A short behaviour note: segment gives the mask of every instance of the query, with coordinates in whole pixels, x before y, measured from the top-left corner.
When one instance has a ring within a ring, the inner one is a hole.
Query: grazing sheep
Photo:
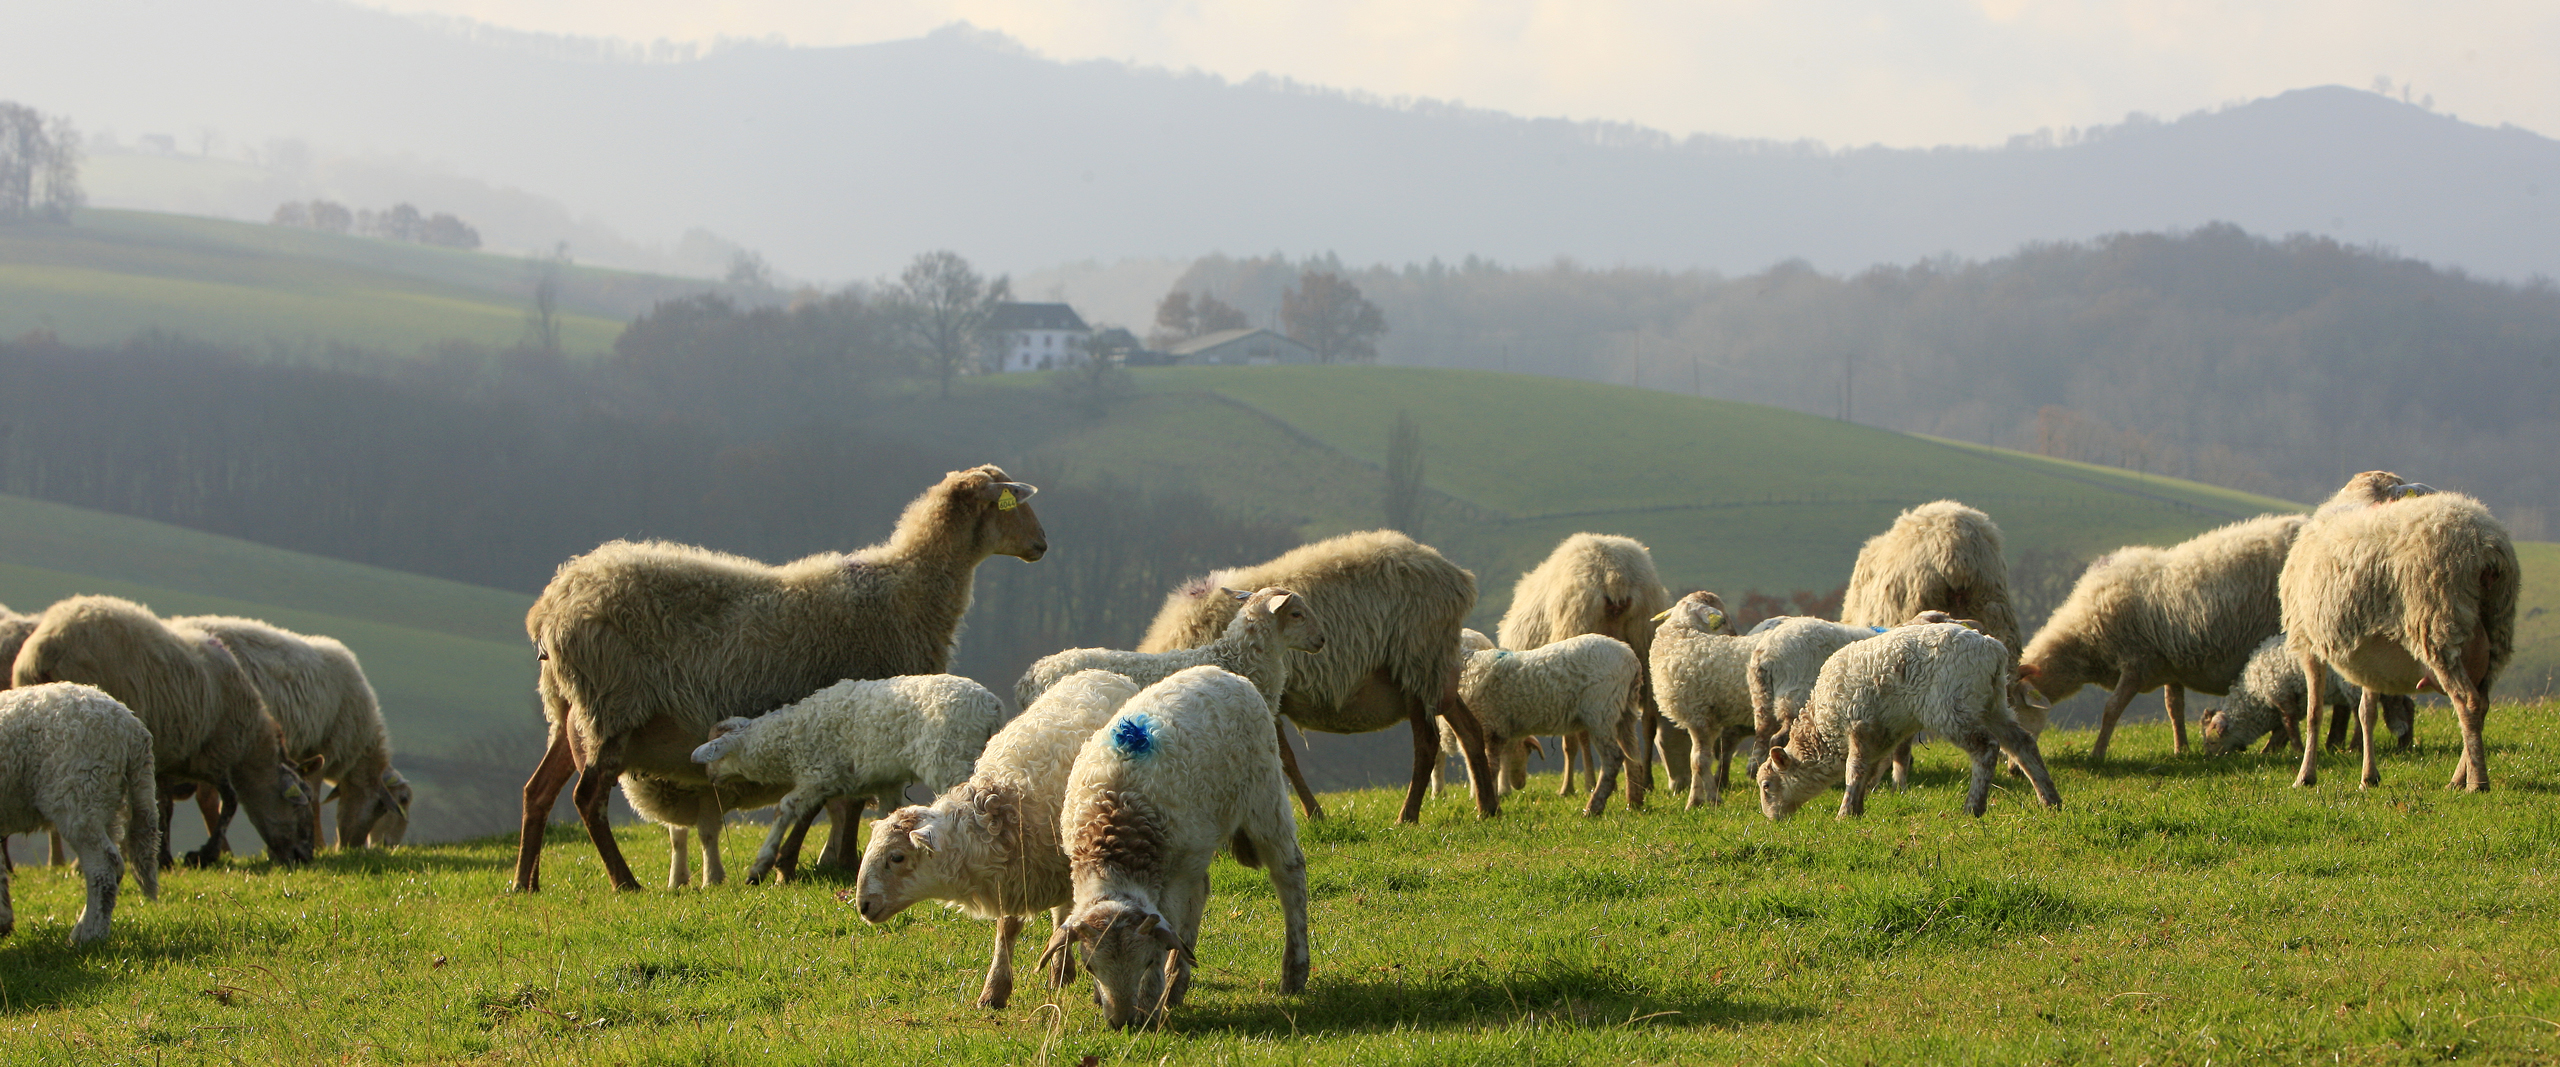
[[[1285,995],[1303,991],[1310,967],[1306,874],[1267,707],[1249,681],[1214,666],[1191,667],[1135,695],[1084,744],[1069,775],[1059,828],[1071,866],[1072,908],[1042,956],[1044,966],[1073,946],[1081,948],[1106,1020],[1114,1029],[1147,1022],[1182,1001],[1195,959],[1212,858],[1224,848],[1246,867],[1266,867],[1285,917],[1286,937],[1280,989]]]
[[[76,683],[49,683],[0,691],[0,837],[50,827],[76,853],[87,891],[84,907],[69,939],[75,946],[107,935],[126,864],[146,898],[156,899],[159,847],[153,745],[151,733],[131,711],[100,689]],[[7,865],[0,865],[0,937],[15,931]]]
[[[1721,803],[1721,794],[1729,774],[1731,756],[1740,738],[1750,734],[1752,708],[1747,678],[1750,657],[1762,638],[1736,635],[1719,597],[1709,591],[1692,592],[1658,616],[1649,675],[1662,713],[1692,738],[1686,807]],[[1712,760],[1715,773],[1707,773]]]
[[[969,779],[973,763],[1004,717],[1000,699],[973,680],[953,675],[917,675],[874,680],[846,680],[760,717],[732,717],[713,726],[709,740],[692,751],[715,787],[733,783],[791,787],[779,801],[773,824],[749,871],[747,883],[755,885],[775,866],[787,835],[794,849],[825,801],[836,798],[886,796],[913,779],[936,791]]]
[[[192,627],[217,636],[245,668],[282,732],[286,759],[301,768],[306,785],[315,797],[323,779],[335,785],[329,796],[338,802],[338,844],[341,849],[362,847],[372,838],[377,823],[387,815],[398,820],[404,834],[407,806],[406,783],[392,770],[389,735],[374,692],[354,654],[334,638],[300,635],[256,620],[217,616],[172,618],[172,624]],[[319,842],[318,809],[314,804],[314,841]]]
[[[37,625],[39,615],[13,612],[4,604],[0,604],[0,664],[13,663],[18,652]]]
[[[1624,642],[1648,664],[1656,616],[1670,605],[1671,597],[1660,579],[1647,546],[1632,538],[1583,532],[1567,536],[1540,564],[1522,575],[1513,588],[1510,603],[1495,630],[1499,647],[1525,651],[1580,634],[1602,634]],[[1634,754],[1650,761],[1651,740],[1660,734],[1673,789],[1686,788],[1686,736],[1660,732],[1661,718],[1649,683],[1642,699],[1646,748]],[[1573,793],[1576,762],[1589,763],[1584,738],[1565,737],[1562,796]],[[1631,782],[1630,802],[1639,799]]]
[[[1217,640],[1197,647],[1154,652],[1130,652],[1096,648],[1066,650],[1035,661],[1018,682],[1015,691],[1020,706],[1030,707],[1051,684],[1084,670],[1099,669],[1123,675],[1144,687],[1189,667],[1204,664],[1219,666],[1252,679],[1272,707],[1279,707],[1288,685],[1291,652],[1318,653],[1324,648],[1325,638],[1320,618],[1306,606],[1305,600],[1280,587],[1266,587],[1253,592],[1231,589],[1220,591],[1243,604]]]
[[[49,606],[17,655],[12,672],[13,685],[28,686],[65,681],[92,684],[120,701],[148,728],[153,739],[155,774],[163,793],[187,781],[224,789],[220,823],[206,845],[187,856],[191,865],[211,865],[222,853],[224,827],[237,807],[244,807],[273,860],[290,866],[308,862],[313,851],[312,798],[294,768],[285,763],[281,735],[248,673],[221,639],[198,628],[163,622],[141,605],[115,597],[80,595]],[[156,856],[165,862],[166,802],[158,824],[164,842]]]
[[[1056,681],[988,742],[969,781],[948,791],[929,805],[901,807],[875,825],[856,880],[855,898],[865,922],[880,924],[921,899],[943,899],[973,918],[998,920],[994,950],[978,1006],[1003,1009],[1013,987],[1013,948],[1027,917],[1051,911],[1053,928],[1064,925],[1073,895],[1068,859],[1058,836],[1069,771],[1088,739],[1141,688],[1126,676],[1090,669]],[[1052,984],[1062,986],[1072,977],[1072,959],[1062,952],[1052,959]]]
[[[1751,652],[1746,674],[1754,735],[1763,750],[1780,743],[1810,697],[1823,665],[1840,649],[1883,632],[1880,628],[1837,623],[1812,617],[1790,617],[1768,629],[1755,628],[1757,643]]]
[[[1634,774],[1640,770],[1634,759],[1644,667],[1633,651],[1614,637],[1583,633],[1524,651],[1472,647],[1465,653],[1458,684],[1462,700],[1479,716],[1488,756],[1498,762],[1498,787],[1507,792],[1525,783],[1525,740],[1536,734],[1589,732],[1597,762],[1584,814],[1597,817],[1615,788],[1622,763]],[[1483,636],[1471,630],[1464,632],[1467,647],[1484,643]],[[1641,793],[1630,788],[1629,806],[1641,811]]]
[[[2112,685],[2090,758],[2103,761],[2120,714],[2137,693],[2162,686],[2176,753],[2188,750],[2184,700],[2186,690],[2220,695],[2229,692],[2260,643],[2281,629],[2276,581],[2305,517],[2296,515],[2266,515],[2217,528],[2172,547],[2124,547],[2090,564],[2067,598],[2024,649],[2019,674],[2048,701],[2060,701],[2090,683]]]
[[[1045,533],[1025,502],[1035,490],[986,466],[953,473],[908,505],[888,541],[851,554],[823,553],[778,566],[689,546],[615,541],[563,564],[528,614],[527,627],[541,661],[539,690],[551,734],[546,753],[526,784],[515,889],[537,891],[544,824],[562,786],[576,773],[575,804],[616,888],[639,888],[605,818],[612,784],[626,771],[658,777],[671,785],[707,785],[690,754],[723,718],[763,714],[841,680],[941,673],[947,668],[978,564],[996,554],[1037,561],[1047,550]]]
[[[2491,687],[2513,653],[2514,617],[2522,576],[2509,532],[2475,499],[2459,493],[2426,491],[2387,472],[2362,473],[2304,524],[2279,579],[2279,593],[2288,651],[2302,664],[2306,687],[2306,738],[2318,736],[2327,665],[2364,690],[2358,716],[2364,733],[2362,782],[2367,787],[2380,783],[2372,749],[2378,698],[2437,686],[2451,699],[2463,735],[2463,751],[2449,788],[2488,789],[2483,732]],[[2297,786],[2317,784],[2318,746],[2306,743]]]
[[[2009,649],[2012,666],[2023,646],[2010,596],[2001,530],[1983,512],[1952,500],[1938,500],[1905,510],[1890,528],[1863,544],[1844,596],[1841,621],[1855,626],[1894,627],[1930,609],[1977,621],[1980,630]],[[2044,708],[2013,704],[2014,717],[2031,734],[2041,734],[2047,725]],[[1907,743],[1894,754],[1893,775],[1898,788],[1907,781],[1910,757]]]
[[[1186,584],[1169,594],[1138,650],[1154,653],[1208,644],[1222,633],[1240,605],[1218,589],[1280,587],[1296,592],[1325,624],[1326,648],[1292,667],[1280,713],[1304,728],[1335,733],[1367,733],[1408,721],[1413,729],[1414,763],[1400,822],[1417,821],[1431,773],[1439,758],[1434,713],[1446,718],[1460,732],[1481,817],[1499,814],[1493,768],[1483,753],[1480,726],[1456,694],[1458,633],[1475,600],[1474,576],[1429,547],[1393,530],[1349,534],[1299,547],[1261,565],[1221,571]],[[1295,754],[1274,723],[1285,773],[1311,818],[1322,818],[1322,809],[1297,768]]]
[[[2226,706],[2207,710],[2200,721],[2204,739],[2201,750],[2208,756],[2240,750],[2262,735],[2270,738],[2266,751],[2275,752],[2298,734],[2307,694],[2301,664],[2285,647],[2285,637],[2281,633],[2262,641],[2232,689]],[[2330,747],[2339,747],[2345,740],[2343,733],[2363,692],[2331,670],[2326,679],[2325,700],[2337,716],[2332,720]],[[2384,718],[2404,748],[2412,741],[2415,704],[2406,696],[2383,697]]]
[[[2032,736],[2015,723],[2007,701],[2012,673],[2007,648],[1995,639],[1956,622],[1907,625],[1842,648],[1825,664],[1807,707],[1789,731],[1787,745],[1772,749],[1757,773],[1764,815],[1781,821],[1832,782],[1846,782],[1839,817],[1862,816],[1865,798],[1883,771],[1885,757],[1923,729],[1934,730],[1970,754],[1974,767],[1965,810],[1978,818],[1984,811],[1999,751],[2021,764],[2047,807],[2061,804]]]

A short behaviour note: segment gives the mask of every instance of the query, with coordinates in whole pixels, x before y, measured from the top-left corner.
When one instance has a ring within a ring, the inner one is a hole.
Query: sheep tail
[[[130,872],[146,898],[156,900],[160,846],[157,792],[152,753],[147,746],[126,765],[126,801],[128,824],[126,828],[124,849]]]

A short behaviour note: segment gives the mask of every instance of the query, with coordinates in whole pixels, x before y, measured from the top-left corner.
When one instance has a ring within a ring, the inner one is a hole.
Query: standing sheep
[[[1286,936],[1280,989],[1285,995],[1303,992],[1310,966],[1306,873],[1267,708],[1249,681],[1212,665],[1187,669],[1137,694],[1083,745],[1069,775],[1059,828],[1071,865],[1072,909],[1044,952],[1043,965],[1074,947],[1082,949],[1098,1003],[1113,1029],[1148,1022],[1182,1001],[1194,963],[1212,859],[1223,848],[1245,867],[1266,867],[1284,914]]]
[[[286,759],[304,770],[305,784],[316,798],[323,779],[335,784],[330,797],[338,802],[338,845],[342,850],[365,846],[385,818],[392,820],[379,843],[390,844],[390,832],[404,832],[411,794],[392,767],[389,735],[375,694],[353,652],[332,638],[300,635],[256,620],[213,615],[171,619],[173,625],[190,626],[218,637],[245,668],[282,732]],[[314,841],[319,842],[318,803],[314,804]]]
[[[1228,588],[1220,591],[1243,604],[1217,640],[1201,646],[1157,652],[1132,652],[1095,648],[1066,650],[1035,661],[1016,684],[1018,704],[1029,708],[1051,684],[1087,669],[1111,671],[1146,686],[1196,664],[1216,665],[1253,680],[1270,705],[1278,708],[1288,687],[1291,653],[1320,653],[1326,645],[1321,621],[1302,598],[1280,587],[1266,587],[1252,593]]]
[[[1697,590],[1658,616],[1650,668],[1651,682],[1662,713],[1691,737],[1686,807],[1721,803],[1721,793],[1728,777],[1732,752],[1740,737],[1749,736],[1752,708],[1747,678],[1750,657],[1762,638],[1736,635],[1717,595]]]
[[[754,885],[776,865],[787,835],[793,851],[824,803],[835,798],[887,796],[911,779],[938,791],[968,779],[975,760],[1004,717],[1000,699],[974,681],[954,675],[916,675],[885,679],[844,681],[758,717],[732,717],[713,726],[710,739],[692,753],[715,787],[737,783],[789,787],[746,878]]]
[[[1349,734],[1387,729],[1401,720],[1413,726],[1414,768],[1399,822],[1417,822],[1431,773],[1439,758],[1434,713],[1447,718],[1460,734],[1481,817],[1499,814],[1493,768],[1483,752],[1480,726],[1456,694],[1457,656],[1463,622],[1475,601],[1474,577],[1436,551],[1392,530],[1349,534],[1299,547],[1259,566],[1220,571],[1186,584],[1169,595],[1138,650],[1155,653],[1207,644],[1221,635],[1240,605],[1218,589],[1281,586],[1305,597],[1310,610],[1325,622],[1326,649],[1293,666],[1280,713],[1306,729]],[[1311,818],[1322,818],[1322,809],[1297,766],[1294,752],[1282,737],[1279,750],[1286,775]]]
[[[1771,750],[1758,772],[1763,811],[1772,821],[1784,819],[1832,782],[1846,782],[1839,818],[1862,816],[1865,798],[1883,771],[1885,757],[1923,729],[1936,731],[1973,757],[1973,772],[1965,810],[1976,818],[1984,813],[1998,753],[2005,752],[2023,768],[2047,807],[2061,804],[2033,737],[2014,723],[2007,699],[2012,673],[2006,646],[1961,623],[1906,625],[1842,648],[1825,663],[1808,706],[1789,731],[1787,745]]]
[[[220,639],[198,628],[164,623],[143,606],[115,597],[81,595],[49,606],[13,663],[12,680],[17,687],[64,681],[92,684],[122,702],[151,731],[155,774],[164,792],[186,781],[227,789],[220,819],[226,825],[235,804],[244,808],[275,862],[293,866],[310,861],[313,847],[312,800],[295,770],[284,762],[281,735],[247,672]],[[189,855],[189,863],[208,866],[218,860],[224,839],[219,825],[204,847]],[[165,841],[168,819],[164,808],[158,827]]]
[[[888,541],[854,553],[822,553],[776,567],[692,546],[616,541],[564,563],[527,615],[527,627],[541,662],[539,690],[551,733],[546,753],[526,785],[515,889],[536,892],[545,820],[563,785],[576,774],[575,804],[616,889],[639,888],[606,822],[606,804],[615,781],[627,770],[697,787],[709,784],[690,757],[717,721],[779,708],[840,680],[941,673],[947,668],[978,564],[996,554],[1037,562],[1047,551],[1046,535],[1026,502],[1035,490],[990,465],[952,473],[909,505]]]
[[[1952,500],[1938,500],[1905,510],[1890,528],[1863,544],[1844,596],[1841,622],[1859,626],[1895,627],[1930,609],[1978,622],[1980,631],[2008,648],[2013,667],[2023,646],[2010,596],[2002,532],[1983,512]],[[2046,725],[2044,709],[2021,705],[2014,709],[2020,725],[2031,734],[2041,734]],[[1907,743],[1894,754],[1893,773],[1897,788],[1907,781],[1911,755]]]
[[[2263,641],[2230,691],[2227,706],[2206,711],[2200,720],[2204,738],[2202,748],[2206,756],[2238,751],[2262,735],[2269,737],[2268,752],[2275,752],[2298,734],[2307,695],[2300,663],[2285,647],[2285,637],[2280,633]],[[2330,671],[2326,679],[2325,700],[2337,717],[2333,719],[2329,747],[2339,747],[2344,741],[2341,731],[2360,701],[2362,690]],[[2405,748],[2413,733],[2415,704],[2406,696],[2383,697],[2385,720]]]
[[[146,898],[156,898],[159,844],[152,735],[128,709],[98,688],[72,683],[50,683],[0,691],[0,836],[51,827],[78,857],[87,892],[85,904],[69,940],[75,946],[106,936],[127,862]],[[15,931],[9,870],[0,864],[0,937]]]
[[[2459,493],[2433,493],[2380,471],[2362,473],[2305,524],[2281,573],[2279,589],[2287,647],[2304,670],[2307,702],[2304,755],[2296,786],[2316,785],[2319,726],[2327,665],[2364,690],[2358,713],[2364,736],[2362,783],[2369,787],[2380,783],[2373,753],[2378,698],[2386,694],[2410,695],[2433,685],[2450,697],[2463,735],[2463,753],[2448,787],[2488,790],[2483,732],[2491,687],[2513,652],[2514,616],[2522,578],[2518,559],[2507,530],[2475,499]]]
[[[1751,650],[1747,681],[1754,736],[1764,750],[1782,742],[1809,699],[1823,666],[1839,649],[1882,633],[1879,627],[1850,625],[1811,617],[1792,617],[1764,630],[1754,628],[1758,644]]]
[[[1624,643],[1602,634],[1580,634],[1524,651],[1472,647],[1486,642],[1475,630],[1464,633],[1467,647],[1458,683],[1462,700],[1480,718],[1487,756],[1497,762],[1499,787],[1507,793],[1525,784],[1525,742],[1543,732],[1586,733],[1595,749],[1595,764],[1585,815],[1597,817],[1614,789],[1622,764],[1635,777],[1648,770],[1635,761],[1644,665]],[[1629,808],[1641,811],[1642,792],[1630,786]]]
[[[920,900],[941,898],[973,918],[998,920],[991,963],[977,1004],[984,1008],[1003,1009],[1013,987],[1013,951],[1027,917],[1052,911],[1052,928],[1063,927],[1073,895],[1068,859],[1060,843],[1060,819],[1069,772],[1087,740],[1141,688],[1126,676],[1089,669],[1056,681],[989,741],[970,779],[927,805],[899,808],[875,825],[856,879],[855,898],[865,922],[880,924]],[[1072,976],[1072,960],[1063,953],[1053,958],[1052,985],[1063,986]]]
[[[2228,693],[2259,644],[2281,629],[2276,581],[2305,517],[2296,515],[2267,515],[2217,528],[2170,548],[2124,547],[2092,563],[2024,651],[2019,674],[2048,701],[2060,701],[2091,683],[2112,685],[2090,757],[2103,762],[2120,714],[2136,694],[2161,686],[2177,753],[2187,751],[2184,692]]]
[[[1527,650],[1585,633],[1611,636],[1627,644],[1644,663],[1649,663],[1655,618],[1672,603],[1646,546],[1633,538],[1584,532],[1566,537],[1543,562],[1521,576],[1494,634],[1501,648]],[[1662,732],[1657,700],[1648,682],[1644,695],[1642,733],[1649,747],[1658,733],[1673,789],[1687,787],[1686,734]],[[1577,758],[1589,762],[1578,737],[1564,738],[1563,795],[1571,795]],[[1633,754],[1650,761],[1650,747]]]

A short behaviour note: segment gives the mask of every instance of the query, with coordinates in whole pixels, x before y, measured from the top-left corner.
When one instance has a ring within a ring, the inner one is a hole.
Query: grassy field
[[[74,343],[117,343],[151,328],[261,350],[313,353],[335,344],[405,353],[448,340],[503,347],[524,338],[536,267],[523,259],[291,228],[186,216],[100,209],[80,212],[75,226],[0,227],[0,337],[47,329]],[[608,350],[625,323],[659,299],[717,288],[707,281],[573,267],[562,272],[561,325],[564,348],[577,354]]]
[[[838,897],[846,882],[822,875],[794,885],[613,894],[577,834],[554,831],[541,895],[504,893],[511,849],[497,840],[325,858],[310,870],[278,871],[258,862],[170,875],[156,904],[129,894],[109,940],[79,951],[61,944],[79,904],[69,869],[20,868],[17,934],[0,945],[0,1061],[15,1063],[1362,1063],[2547,1063],[2560,1056],[2560,882],[2560,728],[2549,706],[2502,706],[2491,717],[2493,793],[2447,794],[2453,736],[2441,712],[2421,718],[2422,749],[2386,758],[2381,789],[2357,791],[2335,758],[2318,790],[2290,790],[2291,759],[2171,757],[2162,728],[2132,728],[2104,769],[2087,765],[2088,733],[2049,734],[2063,810],[2003,788],[1982,821],[1961,816],[1961,760],[1946,746],[1923,746],[1917,789],[1879,796],[1862,822],[1834,822],[1822,800],[1793,822],[1770,825],[1744,802],[1695,813],[1662,806],[1586,821],[1546,789],[1514,796],[1500,820],[1479,823],[1457,797],[1438,799],[1415,828],[1388,825],[1395,798],[1380,792],[1334,795],[1329,820],[1300,828],[1312,871],[1315,968],[1305,995],[1274,994],[1281,924],[1260,873],[1217,861],[1192,999],[1155,1033],[1104,1030],[1081,985],[1053,996],[1030,981],[1001,1013],[972,1007],[991,928],[927,906],[869,928]],[[626,831],[624,846],[643,871],[664,860],[661,835]]]

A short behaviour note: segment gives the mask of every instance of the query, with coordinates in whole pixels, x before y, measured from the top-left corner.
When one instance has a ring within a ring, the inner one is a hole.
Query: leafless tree
[[[82,155],[80,137],[67,118],[45,119],[30,106],[0,100],[0,223],[35,220],[68,221],[73,210],[86,201],[77,176]]]
[[[561,292],[568,269],[572,261],[566,241],[556,245],[552,254],[536,261],[533,266],[534,280],[526,329],[526,348],[555,357],[564,350],[559,312]]]
[[[1424,472],[1421,432],[1409,409],[1400,409],[1390,431],[1387,455],[1384,509],[1386,526],[1418,536],[1417,525],[1420,517]]]
[[[1000,277],[989,283],[957,252],[938,250],[920,254],[902,273],[893,293],[904,313],[906,328],[922,361],[938,379],[942,397],[948,399],[952,380],[980,353],[988,323],[996,306],[1011,299],[1009,279]]]

